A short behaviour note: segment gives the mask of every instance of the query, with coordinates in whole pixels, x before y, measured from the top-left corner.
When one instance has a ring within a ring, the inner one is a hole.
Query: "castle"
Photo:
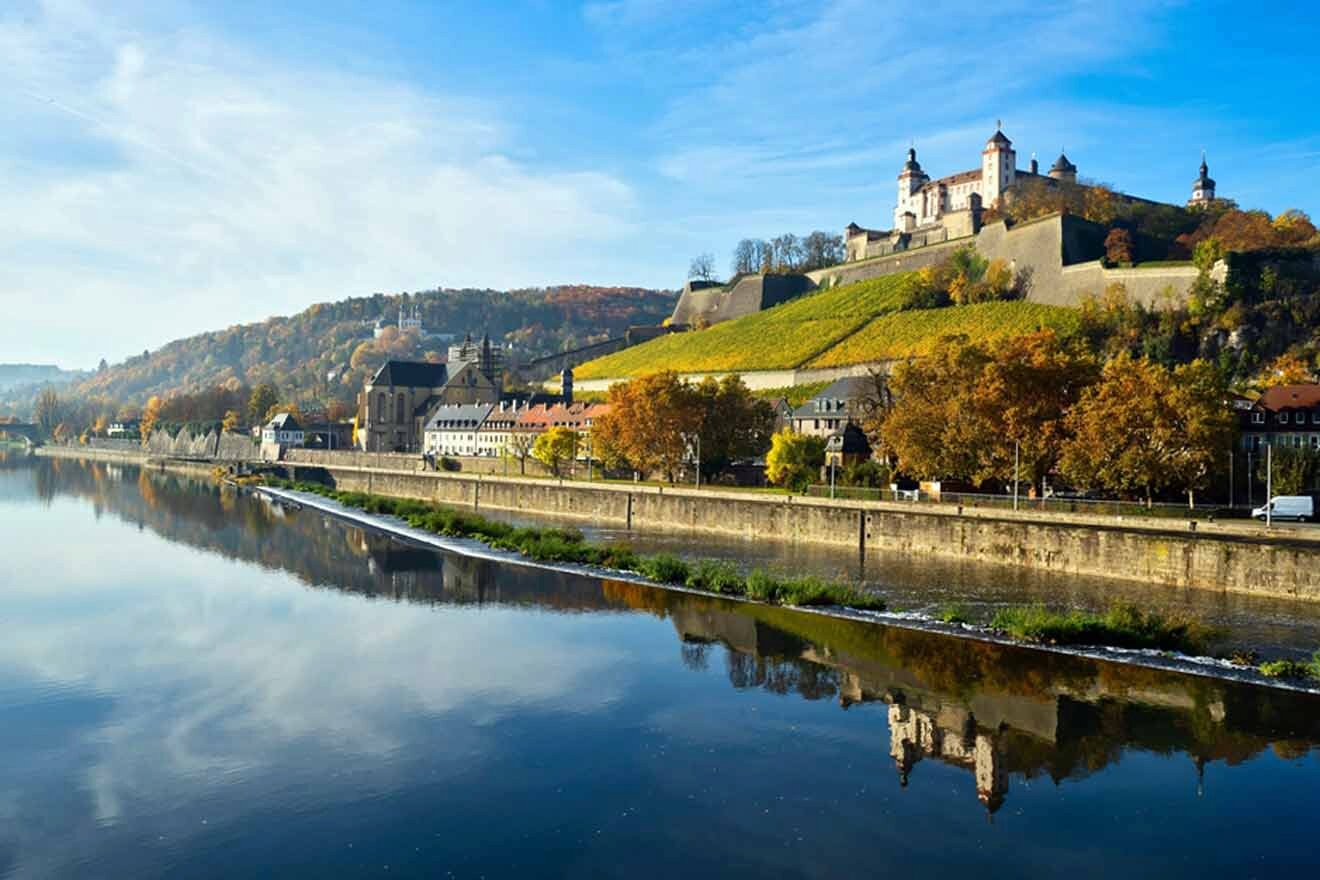
[[[1078,182],[1078,168],[1063,151],[1043,175],[1033,154],[1026,170],[1017,167],[1017,153],[1000,125],[982,149],[979,167],[932,180],[918,162],[915,148],[910,148],[899,175],[893,229],[872,231],[851,223],[845,231],[847,261],[854,261],[973,235],[980,231],[983,210],[1003,207],[1011,201],[1016,188],[1027,181],[1036,180],[1047,186],[1075,186]],[[1215,199],[1215,183],[1208,175],[1208,170],[1203,153],[1199,177],[1194,181],[1189,206],[1208,204]],[[1127,201],[1147,201],[1120,192],[1119,197]]]

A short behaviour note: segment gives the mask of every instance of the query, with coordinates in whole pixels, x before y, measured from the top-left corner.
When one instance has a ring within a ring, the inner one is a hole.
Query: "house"
[[[140,435],[140,419],[126,419],[110,423],[106,430],[106,437],[124,439],[137,439]]]
[[[478,441],[479,431],[496,406],[488,403],[469,404],[444,404],[433,408],[424,428],[424,452],[434,456],[475,456],[481,454]]]
[[[861,417],[875,391],[875,380],[868,376],[855,376],[838,379],[793,412],[792,427],[795,432],[824,438],[841,431],[845,426]]]
[[[1253,402],[1234,400],[1234,408],[1238,414],[1242,449],[1252,452],[1260,451],[1266,446],[1320,449],[1320,384],[1279,385],[1268,389]]]
[[[869,460],[872,455],[872,449],[866,435],[856,424],[849,422],[842,429],[831,434],[826,441],[826,467],[833,465],[837,468],[843,468]]]
[[[510,442],[517,423],[525,408],[520,406],[517,401],[502,400],[493,408],[480,427],[477,436],[477,455],[485,457],[499,457],[506,452],[512,452]]]
[[[774,416],[773,431],[777,433],[785,429],[791,430],[793,426],[794,409],[786,398],[780,397],[770,402]]]
[[[261,437],[262,457],[268,459],[280,459],[283,450],[292,447],[301,447],[304,443],[305,433],[300,423],[294,415],[286,412],[275,415],[262,429]]]

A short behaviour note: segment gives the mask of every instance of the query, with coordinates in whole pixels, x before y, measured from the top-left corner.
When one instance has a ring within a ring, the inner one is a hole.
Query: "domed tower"
[[[1192,195],[1188,202],[1188,207],[1193,207],[1207,205],[1215,200],[1215,181],[1208,176],[1208,168],[1203,150],[1198,178],[1192,183]]]
[[[1016,155],[1011,142],[1002,132],[1002,123],[997,121],[996,131],[988,140],[982,154],[982,180],[981,195],[984,203],[989,206],[997,206],[1003,193],[1014,185],[1016,172]]]
[[[1060,156],[1055,161],[1049,170],[1048,175],[1051,178],[1063,182],[1075,184],[1077,181],[1077,167],[1067,158],[1065,153],[1061,150]]]
[[[916,195],[929,180],[928,175],[924,172],[916,158],[915,147],[908,149],[907,159],[898,178],[898,196],[895,211],[894,227],[900,230],[903,226],[903,215],[908,212],[919,214]]]

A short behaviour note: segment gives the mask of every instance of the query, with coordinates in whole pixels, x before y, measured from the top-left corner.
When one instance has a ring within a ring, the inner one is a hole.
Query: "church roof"
[[[909,173],[925,176],[924,172],[916,158],[915,148],[910,148],[908,151],[907,159],[903,167],[903,173]]]
[[[1011,141],[1003,134],[1002,130],[997,129],[993,136],[987,142],[987,148],[994,147],[1007,147],[1011,146]]]
[[[446,365],[427,362],[421,362],[388,360],[384,363],[369,383],[375,386],[422,387],[429,388],[442,387],[446,382],[448,374]]]
[[[1208,167],[1203,155],[1199,171],[1199,175],[1193,184],[1193,188],[1209,189],[1213,189],[1215,185],[1215,181],[1208,176]]]

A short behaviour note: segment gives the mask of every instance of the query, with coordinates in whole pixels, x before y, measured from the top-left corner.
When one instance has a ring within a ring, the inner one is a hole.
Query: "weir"
[[[632,528],[720,534],[746,538],[802,542],[1014,565],[1061,573],[1119,578],[1178,588],[1193,588],[1320,601],[1320,536],[1294,529],[1261,530],[1250,524],[1191,523],[988,510],[881,502],[861,502],[712,490],[701,490],[394,470],[339,465],[285,463],[290,478],[323,482],[341,489],[465,506],[538,514],[589,520]]]

